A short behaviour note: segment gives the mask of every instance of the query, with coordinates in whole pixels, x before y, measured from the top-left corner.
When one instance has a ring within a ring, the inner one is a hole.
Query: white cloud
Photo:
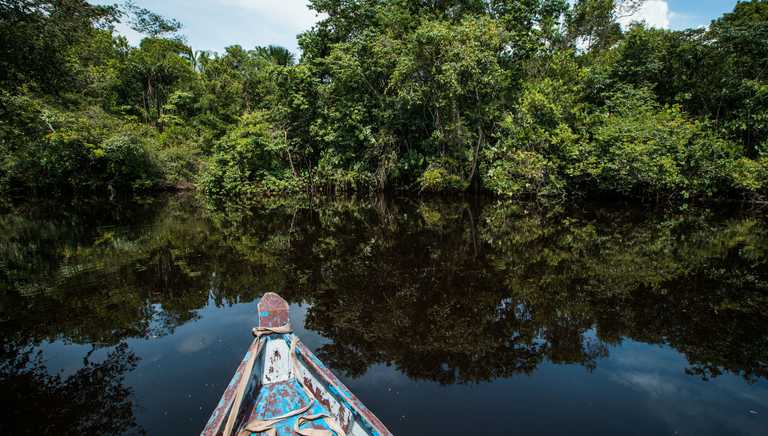
[[[680,388],[676,385],[675,380],[669,377],[664,377],[657,374],[629,371],[620,371],[612,376],[613,379],[627,385],[644,392],[654,398],[665,397],[670,397],[680,393]]]
[[[137,47],[145,35],[140,34],[142,33],[137,32],[130,27],[130,25],[124,22],[120,22],[115,25],[115,31],[126,38],[130,44]]]
[[[219,0],[226,6],[232,6],[247,9],[258,14],[262,20],[272,23],[275,27],[279,27],[289,29],[295,34],[308,29],[319,20],[315,12],[309,9],[307,0]]]
[[[668,4],[666,0],[646,0],[635,13],[627,17],[622,17],[619,21],[625,28],[633,22],[644,22],[649,26],[659,28],[668,29],[670,26],[670,12]]]
[[[674,11],[670,11],[669,15],[670,21],[670,28],[674,30],[680,30],[696,28],[703,28],[707,26],[707,20],[698,15],[690,13],[683,13]]]
[[[189,336],[185,339],[177,346],[177,350],[181,353],[194,353],[202,350],[208,347],[213,343],[213,339],[210,335],[204,334],[197,334]]]

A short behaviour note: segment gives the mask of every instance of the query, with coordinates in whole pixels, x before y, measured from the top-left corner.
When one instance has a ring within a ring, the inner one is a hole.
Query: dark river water
[[[578,208],[498,201],[391,198],[326,200],[213,211],[200,207],[192,197],[173,197],[134,205],[87,204],[23,206],[0,216],[0,434],[102,435],[113,434],[189,435],[199,433],[250,342],[258,299],[266,291],[276,291],[289,301],[297,334],[396,435],[768,435],[768,222],[765,212],[743,206],[643,209],[619,205],[582,205]]]

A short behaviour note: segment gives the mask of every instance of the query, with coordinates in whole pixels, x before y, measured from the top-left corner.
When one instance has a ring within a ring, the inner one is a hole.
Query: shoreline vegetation
[[[490,0],[451,0],[427,2],[388,0],[309,0],[310,7],[325,18],[299,36],[300,57],[282,47],[227,47],[224,53],[197,51],[184,41],[181,23],[130,3],[99,7],[80,0],[20,0],[0,4],[0,196],[4,204],[22,198],[88,197],[109,199],[146,195],[159,190],[195,190],[212,204],[223,205],[280,196],[403,191],[427,194],[480,192],[501,198],[521,197],[556,200],[615,198],[644,202],[739,201],[763,203],[768,193],[768,0],[743,1],[705,28],[677,31],[654,29],[637,22],[623,29],[618,20],[642,3],[634,0]],[[120,21],[146,36],[136,48],[114,30]]]

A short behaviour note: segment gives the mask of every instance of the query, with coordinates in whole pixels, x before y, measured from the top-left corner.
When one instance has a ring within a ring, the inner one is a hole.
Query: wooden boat
[[[201,434],[205,436],[293,435],[318,436],[337,436],[392,435],[374,414],[363,405],[335,376],[292,332],[290,327],[287,302],[271,291],[263,296],[258,305],[258,326],[252,330],[256,338],[248,350]]]

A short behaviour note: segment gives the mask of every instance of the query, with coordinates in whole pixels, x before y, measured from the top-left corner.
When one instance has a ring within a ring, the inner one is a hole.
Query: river
[[[618,204],[551,205],[472,198],[456,200],[388,197],[279,201],[249,207],[205,209],[192,196],[173,196],[135,204],[37,204],[17,207],[0,215],[0,388],[6,405],[0,413],[0,434],[124,434],[187,435],[199,433],[250,342],[258,298],[266,291],[276,291],[289,301],[296,333],[396,435],[768,435],[768,221],[764,210],[742,205],[644,208]]]

